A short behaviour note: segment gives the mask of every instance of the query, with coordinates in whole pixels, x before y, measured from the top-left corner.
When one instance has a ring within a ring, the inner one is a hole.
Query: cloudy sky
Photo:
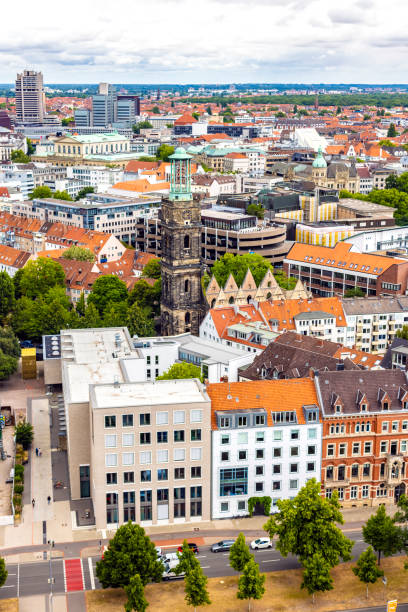
[[[104,80],[119,83],[318,82],[325,83],[348,82],[385,83],[408,82],[408,34],[408,0],[118,0],[72,0],[63,4],[49,0],[21,0],[17,3],[7,2],[1,9],[3,25],[0,38],[0,82],[13,82],[16,72],[27,67],[43,71],[45,83],[71,82],[82,83]]]

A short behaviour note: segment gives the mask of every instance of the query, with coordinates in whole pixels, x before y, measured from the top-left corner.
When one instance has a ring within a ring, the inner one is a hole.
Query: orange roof
[[[296,243],[294,244],[286,257],[286,261],[306,262],[318,264],[345,271],[349,270],[362,272],[377,276],[390,267],[395,264],[401,264],[406,262],[396,258],[365,253],[356,253],[351,251],[352,244],[344,242],[339,242],[333,247],[326,247]]]
[[[9,192],[7,187],[0,187],[0,197],[9,197]]]
[[[247,156],[241,153],[229,153],[225,155],[226,158],[233,159],[247,159]]]
[[[206,389],[211,401],[212,429],[217,429],[215,411],[265,409],[267,414],[267,426],[273,426],[271,412],[277,412],[282,410],[291,411],[296,411],[298,424],[305,424],[303,407],[307,405],[319,405],[314,384],[311,379],[306,378],[302,379],[268,380],[241,382],[208,384]]]
[[[345,154],[346,147],[343,145],[328,145],[325,150],[326,155],[327,154],[334,155]]]
[[[165,190],[170,188],[169,182],[151,183],[146,179],[139,179],[139,180],[120,182],[113,185],[113,188],[122,190],[131,191],[142,193],[146,193],[152,191]]]
[[[187,113],[185,113],[175,121],[174,125],[188,125],[194,123],[198,122],[197,121],[191,114]]]
[[[339,359],[343,359],[347,357],[353,361],[356,364],[370,369],[374,367],[379,365],[381,361],[381,357],[369,353],[364,351],[358,350],[354,348],[351,349],[344,346],[340,346],[337,351],[333,355],[333,357]]]
[[[139,170],[154,169],[158,168],[160,164],[160,162],[156,161],[142,161],[132,160],[127,163],[127,164],[125,168],[125,172],[138,172]]]
[[[340,327],[346,326],[346,320],[341,301],[336,297],[324,297],[320,298],[314,297],[307,300],[295,299],[260,302],[259,306],[266,320],[271,320],[278,321],[278,331],[283,329],[292,330],[296,329],[294,318],[298,314],[310,312],[326,312],[336,317],[336,325]]]

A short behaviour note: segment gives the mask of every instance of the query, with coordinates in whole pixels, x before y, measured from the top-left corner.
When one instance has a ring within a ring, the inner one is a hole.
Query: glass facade
[[[243,495],[248,493],[248,467],[242,468],[234,468],[220,469],[220,496]]]

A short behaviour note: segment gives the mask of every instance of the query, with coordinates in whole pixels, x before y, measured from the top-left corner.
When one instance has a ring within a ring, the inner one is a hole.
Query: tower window
[[[190,324],[191,316],[190,318],[190,313],[188,312],[186,312],[185,317],[185,324],[188,325]]]
[[[184,248],[186,249],[190,248],[190,239],[189,235],[185,235],[184,238]]]
[[[189,290],[189,281],[187,278],[184,282],[184,291],[187,293]]]

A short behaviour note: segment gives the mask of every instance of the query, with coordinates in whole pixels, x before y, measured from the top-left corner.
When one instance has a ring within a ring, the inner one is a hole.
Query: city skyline
[[[404,15],[407,10],[403,0],[393,0],[394,12],[378,0],[346,0],[340,5],[333,1],[311,0],[305,4],[296,0],[285,3],[281,0],[256,0],[252,3],[248,27],[248,8],[242,0],[210,0],[198,15],[185,0],[155,0],[148,5],[142,2],[137,9],[127,0],[117,15],[105,6],[95,14],[93,3],[74,0],[70,5],[71,15],[77,15],[74,28],[53,11],[49,0],[43,0],[41,12],[24,0],[18,24],[13,20],[10,6],[5,7],[5,20],[8,24],[0,49],[0,81],[12,82],[15,73],[25,68],[40,70],[44,73],[46,82],[97,82],[101,80],[126,83],[147,82],[151,83],[282,82],[359,82],[394,83],[404,81],[401,67],[406,45],[403,19],[393,19],[394,14]]]

